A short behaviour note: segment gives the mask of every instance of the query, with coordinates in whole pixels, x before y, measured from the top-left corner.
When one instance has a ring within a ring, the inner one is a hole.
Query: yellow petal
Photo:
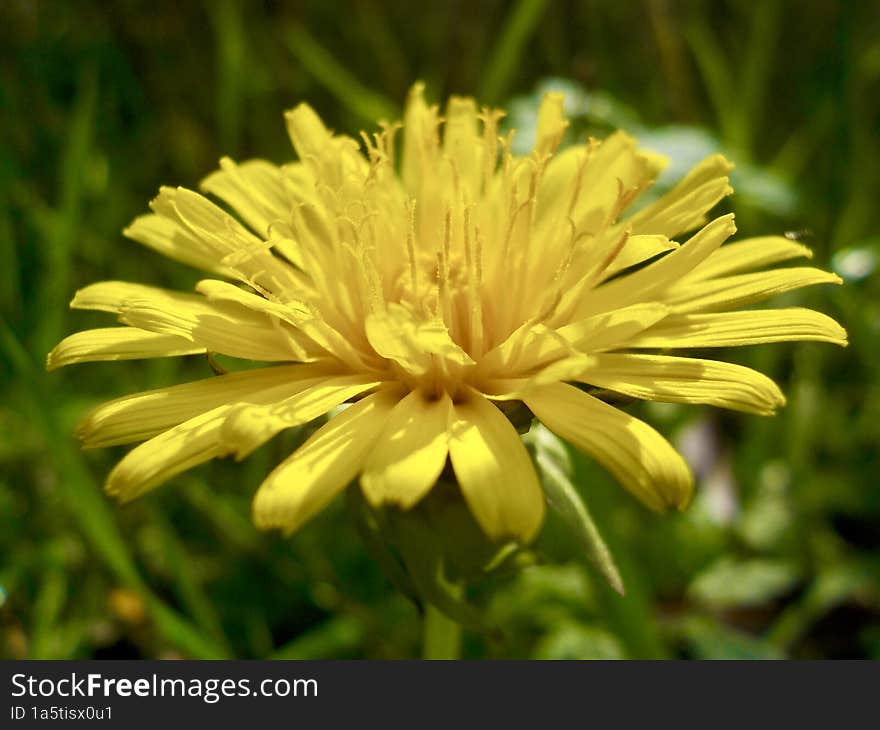
[[[413,85],[409,93],[404,118],[404,134],[401,176],[405,189],[412,195],[418,195],[423,181],[423,173],[433,166],[439,149],[437,134],[439,120],[436,107],[427,105],[424,96],[425,84],[420,82]]]
[[[658,156],[637,151],[635,139],[624,132],[618,131],[609,136],[598,145],[588,149],[585,163],[581,169],[576,170],[569,187],[578,193],[569,213],[579,231],[594,235],[598,234],[612,222],[638,191],[649,185],[661,167]],[[664,230],[644,229],[632,233],[665,234]],[[614,238],[619,238],[622,228],[617,227]]]
[[[768,236],[752,238],[725,244],[686,276],[690,279],[705,279],[729,275],[762,268],[780,262],[799,257],[812,258],[812,252],[807,247],[780,236]]]
[[[198,250],[238,278],[262,292],[271,292],[281,299],[286,292],[294,291],[297,281],[289,264],[271,253],[268,244],[248,231],[241,223],[199,193],[180,187],[176,188],[162,187],[158,196],[150,204],[155,213],[176,223],[188,232],[189,238],[198,241]]]
[[[233,208],[259,236],[265,238],[271,224],[276,220],[288,218],[291,208],[295,201],[288,195],[285,187],[286,177],[280,168],[263,160],[250,160],[239,165],[226,156],[220,161],[221,169],[212,173],[201,181],[200,187],[207,192],[217,196]]]
[[[382,429],[391,410],[400,398],[399,391],[383,390],[352,405],[319,429],[290,457],[276,468],[261,485],[254,499],[253,514],[255,524],[261,529],[282,528],[292,533],[325,506],[354,479]]]
[[[71,309],[78,309],[102,311],[119,314],[127,302],[134,299],[151,298],[171,302],[177,301],[198,302],[200,298],[192,294],[182,293],[151,286],[121,281],[102,281],[87,286],[77,291],[70,303]]]
[[[625,269],[648,260],[660,254],[679,248],[679,244],[662,235],[653,235],[643,234],[628,236],[625,244],[618,255],[613,259],[602,274],[602,278],[606,279],[615,275]],[[606,246],[609,251],[612,246]]]
[[[630,228],[633,235],[646,234],[661,234],[671,238],[702,225],[709,210],[725,196],[733,192],[728,183],[728,174],[734,166],[721,155],[717,154],[707,158],[694,167],[679,183],[653,203],[624,221],[622,225]]]
[[[389,503],[408,510],[424,497],[439,478],[447,458],[447,428],[451,401],[445,393],[439,398],[429,399],[421,392],[413,391],[400,401],[392,411],[383,431],[366,462],[360,483],[367,499],[375,506]]]
[[[483,169],[483,158],[485,153],[478,127],[477,107],[473,98],[451,96],[447,106],[444,129],[444,152],[453,166],[455,179],[456,177],[465,201],[474,201],[480,191],[481,180]]]
[[[821,284],[842,284],[842,279],[835,274],[808,267],[791,267],[695,281],[686,280],[672,286],[664,296],[664,301],[669,304],[673,312],[682,314],[735,308],[763,300],[797,288]]]
[[[479,361],[478,370],[480,377],[492,378],[497,377],[514,377],[522,372],[528,371],[559,358],[577,354],[572,344],[557,331],[545,325],[527,322],[518,328],[500,344],[488,351]]]
[[[580,298],[577,313],[591,314],[620,308],[635,303],[657,299],[659,294],[712,254],[736,230],[731,213],[712,221],[680,247],[658,260],[632,273],[619,277],[588,292]]]
[[[268,361],[292,361],[302,354],[301,348],[290,327],[270,315],[258,313],[233,302],[210,302],[204,298],[169,291],[167,295],[127,299],[120,308],[120,321],[149,331],[183,337],[190,340],[196,345],[211,351],[239,358]]]
[[[155,333],[132,327],[115,327],[87,330],[73,334],[61,341],[47,356],[47,371],[75,363],[97,361],[108,361],[175,356],[202,353],[206,349],[184,338],[172,335]]]
[[[149,440],[130,451],[114,468],[109,475],[105,487],[108,493],[125,502],[130,501],[180,473],[212,459],[223,456],[226,452],[219,437],[220,427],[228,411],[228,406],[223,405],[189,420]]]
[[[508,537],[527,542],[534,538],[542,523],[545,509],[543,493],[528,453],[518,433],[500,410],[479,394],[473,393],[465,402],[453,404],[449,426],[449,452],[457,479],[468,506],[479,524],[490,538],[497,539]]]
[[[227,419],[235,413],[239,414],[248,409],[259,410],[264,404],[278,401],[302,390],[304,385],[314,381],[293,379],[286,383],[260,390],[245,396],[240,396],[237,403],[225,404],[189,419],[134,448],[116,466],[109,475],[106,485],[107,492],[124,501],[130,500],[159,485],[174,476],[209,460],[234,453],[239,445],[229,440],[223,427]]]
[[[564,94],[557,92],[548,92],[542,98],[538,113],[536,139],[534,151],[540,158],[554,153],[561,143],[565,131],[569,124],[564,113]]]
[[[670,311],[666,305],[656,302],[648,302],[598,314],[554,330],[544,325],[527,322],[515,331],[502,343],[491,350],[480,360],[475,373],[482,383],[483,391],[495,396],[503,386],[498,381],[506,381],[531,372],[530,376],[520,381],[522,387],[531,388],[538,384],[568,379],[582,370],[586,353],[626,346],[628,340],[663,319]]]
[[[204,279],[197,283],[195,289],[211,301],[219,301],[234,302],[254,311],[266,313],[297,326],[306,318],[313,316],[303,303],[282,304],[272,301],[246,290],[239,286],[228,282],[209,279]]]
[[[208,350],[236,357],[269,361],[314,359],[315,350],[295,330],[279,321],[280,316],[294,322],[296,310],[272,303],[224,282],[214,282],[214,287],[205,283],[204,288],[210,295],[218,296],[218,290],[226,299],[213,302],[202,296],[125,282],[109,281],[90,285],[78,291],[71,303],[72,308],[101,310],[119,313],[122,322],[143,330],[188,339],[199,351]]]
[[[595,352],[610,348],[623,346],[632,337],[657,323],[667,316],[669,309],[666,305],[658,302],[649,302],[642,304],[636,304],[596,315],[560,328],[558,332],[564,338],[576,349],[586,352]]]
[[[137,218],[123,231],[123,235],[131,239],[149,247],[167,257],[202,270],[225,276],[233,276],[232,272],[222,264],[221,259],[216,253],[177,221],[155,214],[147,214]]]
[[[657,510],[672,506],[683,509],[689,501],[693,486],[693,478],[684,460],[662,436],[645,423],[567,384],[558,383],[534,390],[524,396],[524,402],[544,425],[560,437],[593,457],[609,470],[627,489],[648,506]]]
[[[316,179],[337,189],[350,179],[363,180],[369,170],[369,164],[360,153],[356,142],[350,138],[342,135],[333,135],[325,126],[316,112],[308,104],[304,103],[285,113],[288,133],[299,158],[306,167],[314,174]]]
[[[662,236],[652,236],[648,235],[634,236],[625,235],[612,237],[609,232],[585,247],[580,260],[576,260],[571,266],[568,277],[571,285],[562,288],[563,293],[555,310],[552,322],[558,324],[594,313],[585,304],[585,288],[589,292],[597,285],[611,278],[630,266],[644,262],[661,254],[678,249],[680,245]],[[604,307],[607,300],[600,298],[596,301]],[[620,306],[626,305],[622,300]]]
[[[239,406],[233,408],[223,426],[223,437],[237,458],[242,459],[282,430],[307,423],[325,414],[333,408],[348,400],[380,386],[381,382],[369,375],[340,375],[336,376],[323,376],[304,381],[296,392],[289,397],[262,407]]]
[[[634,337],[628,346],[642,348],[709,347],[724,347],[790,341],[818,341],[847,346],[847,332],[830,317],[809,309],[795,307],[770,310],[755,310],[701,314],[671,315],[657,325]]]
[[[692,358],[636,354],[603,353],[594,356],[589,366],[578,375],[578,380],[636,398],[669,402],[705,404],[765,415],[771,415],[786,402],[779,388],[771,379],[752,369],[730,363]]]
[[[407,372],[417,376],[425,373],[432,364],[432,358],[438,359],[453,366],[464,366],[474,364],[473,360],[451,337],[442,319],[420,320],[407,310],[399,305],[391,305],[385,312],[370,314],[366,321],[366,333],[371,345],[379,355],[395,362]]]
[[[305,362],[319,358],[329,353],[347,364],[353,369],[366,369],[367,365],[361,352],[349,341],[329,324],[310,310],[306,305],[293,299],[282,305],[246,291],[235,285],[215,280],[203,280],[197,283],[196,289],[210,300],[224,302],[235,302],[256,313],[262,312],[285,322],[293,326],[295,330],[284,327],[284,334],[294,351],[294,359]]]
[[[285,113],[285,119],[289,136],[299,159],[303,161],[324,154],[327,146],[332,137],[318,115],[311,106],[305,103],[301,103],[293,109]]]
[[[333,372],[329,364],[272,367],[226,374],[192,382],[129,395],[98,405],[83,418],[77,428],[77,435],[87,448],[104,447],[148,439],[183,422],[223,405],[244,402],[254,402],[252,397],[259,393],[262,399],[282,399],[297,391],[299,382]],[[273,393],[263,393],[271,388]]]

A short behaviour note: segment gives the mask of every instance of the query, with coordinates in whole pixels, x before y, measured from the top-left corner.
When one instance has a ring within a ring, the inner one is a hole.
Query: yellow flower
[[[358,142],[330,132],[304,103],[286,114],[287,128],[300,161],[279,167],[258,159],[239,164],[227,159],[200,186],[238,213],[244,225],[196,191],[166,187],[125,233],[129,238],[216,275],[186,294],[125,282],[100,282],[76,292],[71,307],[113,312],[124,326],[80,332],[65,339],[48,355],[49,368],[80,362],[209,353],[276,364],[123,397],[88,413],[77,432],[88,448],[143,441],[116,465],[107,481],[107,492],[128,501],[194,465],[229,454],[240,460],[280,431],[312,421],[349,402],[269,475],[256,494],[253,515],[258,526],[297,529],[357,477],[370,504],[411,508],[431,490],[449,461],[464,499],[487,536],[529,541],[543,523],[544,497],[534,465],[504,410],[523,402],[550,430],[602,463],[634,495],[654,509],[688,504],[693,480],[684,460],[655,429],[585,392],[580,383],[643,399],[710,405],[769,415],[785,402],[777,385],[759,372],[724,362],[650,353],[669,348],[701,348],[813,339],[846,345],[846,333],[833,319],[805,308],[738,309],[792,288],[841,280],[814,267],[762,268],[811,253],[798,243],[774,236],[724,243],[736,231],[731,214],[707,221],[707,212],[728,193],[730,164],[719,154],[702,161],[669,192],[630,216],[626,209],[657,175],[664,162],[623,133],[556,152],[566,127],[560,94],[547,94],[540,109],[534,150],[517,158],[497,133],[501,111],[478,108],[471,98],[451,98],[443,118],[416,84],[410,94],[402,127],[402,160],[395,164],[395,125]]]

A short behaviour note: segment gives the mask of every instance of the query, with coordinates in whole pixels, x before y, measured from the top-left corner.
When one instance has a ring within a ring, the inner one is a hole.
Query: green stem
[[[423,659],[430,660],[444,660],[459,659],[461,655],[461,645],[462,633],[460,624],[451,619],[432,605],[427,603],[424,610],[422,654]]]

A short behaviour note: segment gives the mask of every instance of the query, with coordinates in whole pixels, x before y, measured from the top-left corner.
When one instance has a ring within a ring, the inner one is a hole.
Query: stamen
[[[415,251],[415,213],[416,203],[415,199],[410,198],[407,202],[408,213],[407,248],[407,253],[409,262],[413,302],[418,306],[419,299],[417,267]]]
[[[445,218],[443,246],[438,255],[439,262],[438,295],[443,319],[447,327],[451,329],[453,323],[452,312],[452,294],[450,286],[450,257],[452,214],[451,209],[447,207]]]
[[[484,170],[483,169],[482,191],[488,190],[491,181],[497,164],[498,148],[498,123],[505,115],[502,110],[483,107],[479,116],[483,126]]]
[[[470,238],[466,235],[466,248],[468,255],[468,278],[470,290],[470,331],[471,335],[472,355],[475,359],[483,354],[483,335],[482,284],[482,241],[478,225],[473,239],[473,251],[470,242]],[[469,210],[465,210],[465,217],[466,232],[469,227]]]
[[[396,160],[395,139],[397,131],[403,128],[403,124],[399,121],[390,124],[385,120],[378,122],[383,132],[384,151],[392,170],[395,168]]]
[[[590,138],[577,171],[573,188],[568,207],[567,215],[572,216],[576,204],[579,197],[584,173],[595,151],[599,145],[598,141],[593,138]]]

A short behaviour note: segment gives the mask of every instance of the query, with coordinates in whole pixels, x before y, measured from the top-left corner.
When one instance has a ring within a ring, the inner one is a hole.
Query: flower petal
[[[564,112],[564,94],[557,92],[547,92],[542,98],[538,112],[536,139],[533,151],[540,157],[553,154],[557,149],[569,124]]]
[[[533,465],[518,433],[500,410],[479,394],[473,393],[466,401],[454,404],[450,412],[449,435],[449,452],[457,479],[468,506],[486,534],[493,539],[509,537],[528,543],[535,536],[543,521],[545,507],[543,493]]]
[[[668,402],[705,404],[763,415],[771,415],[786,402],[780,389],[771,379],[752,369],[730,363],[692,358],[639,354],[601,353],[594,356],[590,365],[577,379],[590,384],[637,398]]]
[[[340,413],[317,431],[291,456],[276,468],[261,485],[254,499],[253,514],[255,524],[261,529],[282,528],[292,533],[325,506],[354,479],[382,429],[389,414],[400,397],[397,391],[385,389],[361,400]]]
[[[586,316],[619,308],[635,303],[658,299],[661,292],[680,280],[683,276],[708,257],[736,230],[731,213],[715,219],[704,227],[680,247],[658,260],[634,272],[614,279],[584,294],[579,300],[576,317]]]
[[[366,462],[361,479],[361,486],[368,500],[375,506],[390,503],[407,510],[423,498],[436,482],[445,465],[448,451],[447,430],[451,401],[445,393],[439,398],[429,399],[420,391],[412,391],[396,405],[391,412],[385,427]]]
[[[669,304],[675,313],[686,313],[729,309],[746,305],[798,288],[821,284],[842,284],[842,279],[835,274],[809,267],[792,267],[693,281],[686,280],[672,286],[664,295],[664,301]]]
[[[757,269],[798,257],[812,258],[812,252],[807,247],[781,236],[768,236],[745,239],[723,245],[686,276],[690,279],[706,279],[734,274]]]
[[[669,309],[665,304],[657,302],[649,302],[629,306],[592,316],[565,326],[559,329],[559,334],[578,350],[585,352],[595,352],[612,347],[624,346],[630,338],[661,321],[668,314]]]
[[[294,292],[297,282],[293,268],[286,262],[272,254],[267,243],[251,233],[238,221],[199,193],[182,187],[174,188],[162,187],[158,196],[150,204],[155,213],[176,223],[188,233],[188,239],[198,241],[198,250],[238,278],[262,292],[271,292],[281,300],[287,292]]]
[[[119,314],[126,302],[133,299],[150,298],[159,298],[169,301],[173,301],[177,298],[189,301],[198,301],[199,297],[193,294],[181,293],[152,286],[122,281],[102,281],[87,286],[77,291],[69,305],[73,309],[94,310]]]
[[[316,112],[308,104],[302,103],[285,114],[288,134],[300,160],[314,175],[315,179],[336,189],[351,178],[363,181],[369,170],[369,164],[359,151],[358,144],[352,139],[343,135],[334,135],[325,126]]]
[[[716,154],[705,159],[693,168],[679,183],[653,203],[624,221],[622,225],[629,228],[633,235],[646,234],[661,234],[671,238],[702,225],[708,212],[724,197],[733,192],[728,183],[728,174],[734,167],[722,155]]]
[[[306,304],[292,300],[284,304],[279,304],[244,290],[236,285],[221,281],[206,279],[197,283],[196,289],[211,301],[226,302],[233,302],[257,313],[264,313],[291,325],[294,329],[284,328],[285,335],[295,350],[295,358],[299,361],[309,361],[329,353],[346,363],[353,369],[363,369],[367,367],[362,353],[347,339],[319,316],[309,310]]]
[[[98,361],[108,361],[176,356],[203,353],[206,349],[187,339],[173,335],[156,333],[133,327],[114,327],[88,330],[70,335],[63,340],[48,354],[46,368],[50,370],[76,363]]]
[[[304,358],[305,354],[293,330],[273,316],[260,313],[230,301],[210,301],[204,298],[169,291],[167,295],[126,300],[120,308],[119,321],[142,329],[186,338],[206,349],[233,357],[266,361],[289,361]]]
[[[382,385],[372,375],[349,375],[323,376],[304,381],[301,388],[286,398],[261,407],[242,406],[234,407],[223,425],[223,437],[238,460],[244,458],[280,431],[307,423],[325,414],[333,408],[356,396]]]
[[[451,96],[448,102],[445,119],[443,149],[451,164],[461,187],[460,190],[467,202],[475,200],[480,191],[481,180],[483,171],[483,158],[485,154],[478,128],[478,116],[476,104],[473,98]]]
[[[122,322],[144,330],[187,339],[201,348],[235,357],[270,361],[314,359],[314,348],[308,351],[309,343],[303,341],[300,333],[278,319],[294,320],[295,311],[267,301],[223,282],[214,282],[227,295],[225,299],[213,301],[203,296],[126,282],[108,281],[90,285],[78,291],[71,303],[72,308],[101,310],[118,313]],[[266,302],[261,308],[255,308],[253,301]],[[215,295],[214,288],[207,287],[208,294]],[[239,292],[234,299],[229,291]]]
[[[219,437],[220,428],[230,408],[224,405],[191,419],[149,440],[130,451],[114,468],[109,475],[105,486],[106,492],[124,502],[134,499],[180,473],[212,459],[225,455],[226,451]]]
[[[648,260],[662,253],[675,250],[681,246],[677,243],[662,235],[640,234],[642,235],[629,235],[623,247],[603,271],[601,276],[603,280],[610,278],[625,269]],[[606,245],[606,249],[610,252],[614,245]]]
[[[541,422],[560,437],[597,459],[630,491],[649,507],[659,510],[670,506],[684,508],[689,501],[693,486],[693,478],[684,460],[662,436],[645,423],[567,384],[559,383],[539,388],[524,395],[523,400]]]
[[[225,156],[220,162],[221,169],[212,173],[201,181],[200,186],[203,190],[217,196],[233,208],[260,237],[266,238],[270,224],[275,221],[289,216],[290,209],[295,201],[287,192],[285,184],[286,180],[284,173],[280,168],[266,161],[257,159],[238,164]]]
[[[148,247],[169,258],[205,271],[229,277],[235,276],[230,269],[222,265],[220,257],[198,237],[176,221],[156,214],[146,214],[138,217],[123,231],[123,235]]]
[[[439,119],[436,106],[429,106],[424,99],[425,84],[420,82],[413,85],[409,93],[404,116],[403,147],[401,170],[401,179],[408,193],[417,196],[426,177],[430,179],[430,171],[434,168],[439,152],[437,134]]]
[[[541,323],[526,322],[511,333],[504,341],[487,352],[478,362],[478,371],[481,377],[514,377],[521,372],[527,372],[544,363],[551,362],[561,357],[578,354],[572,345],[555,330]]]
[[[443,321],[437,318],[425,321],[418,319],[402,306],[392,304],[385,312],[369,314],[366,321],[366,333],[371,345],[380,356],[396,362],[402,369],[413,375],[423,375],[432,364],[432,359],[439,359],[453,368],[474,364],[473,360],[451,337]]]
[[[828,316],[810,309],[794,307],[770,310],[753,310],[704,314],[671,315],[656,325],[635,336],[628,344],[633,348],[722,347],[791,341],[818,341],[847,346],[847,333],[837,322]]]
[[[320,375],[329,376],[332,372],[331,365],[316,364],[271,367],[226,374],[188,383],[133,394],[104,403],[91,410],[81,421],[77,428],[77,436],[83,441],[86,448],[104,447],[148,439],[183,422],[223,405],[247,401],[254,395],[272,389],[274,393],[263,396],[282,398],[291,395],[304,380],[308,382]]]
[[[289,382],[240,396],[237,403],[225,404],[189,419],[141,444],[128,453],[116,466],[109,475],[106,485],[107,492],[123,501],[128,501],[161,484],[174,476],[209,460],[232,454],[238,445],[228,440],[223,429],[225,421],[233,413],[249,408],[259,409],[262,405],[282,399],[302,390],[304,383],[311,382],[292,379]]]
[[[595,234],[614,219],[626,202],[632,199],[632,193],[647,187],[662,167],[657,156],[637,150],[637,141],[625,132],[619,131],[610,135],[591,151],[589,149],[586,163],[579,175],[578,187],[581,192],[571,210],[571,215],[579,230]],[[631,231],[636,233],[665,234],[662,229]]]

